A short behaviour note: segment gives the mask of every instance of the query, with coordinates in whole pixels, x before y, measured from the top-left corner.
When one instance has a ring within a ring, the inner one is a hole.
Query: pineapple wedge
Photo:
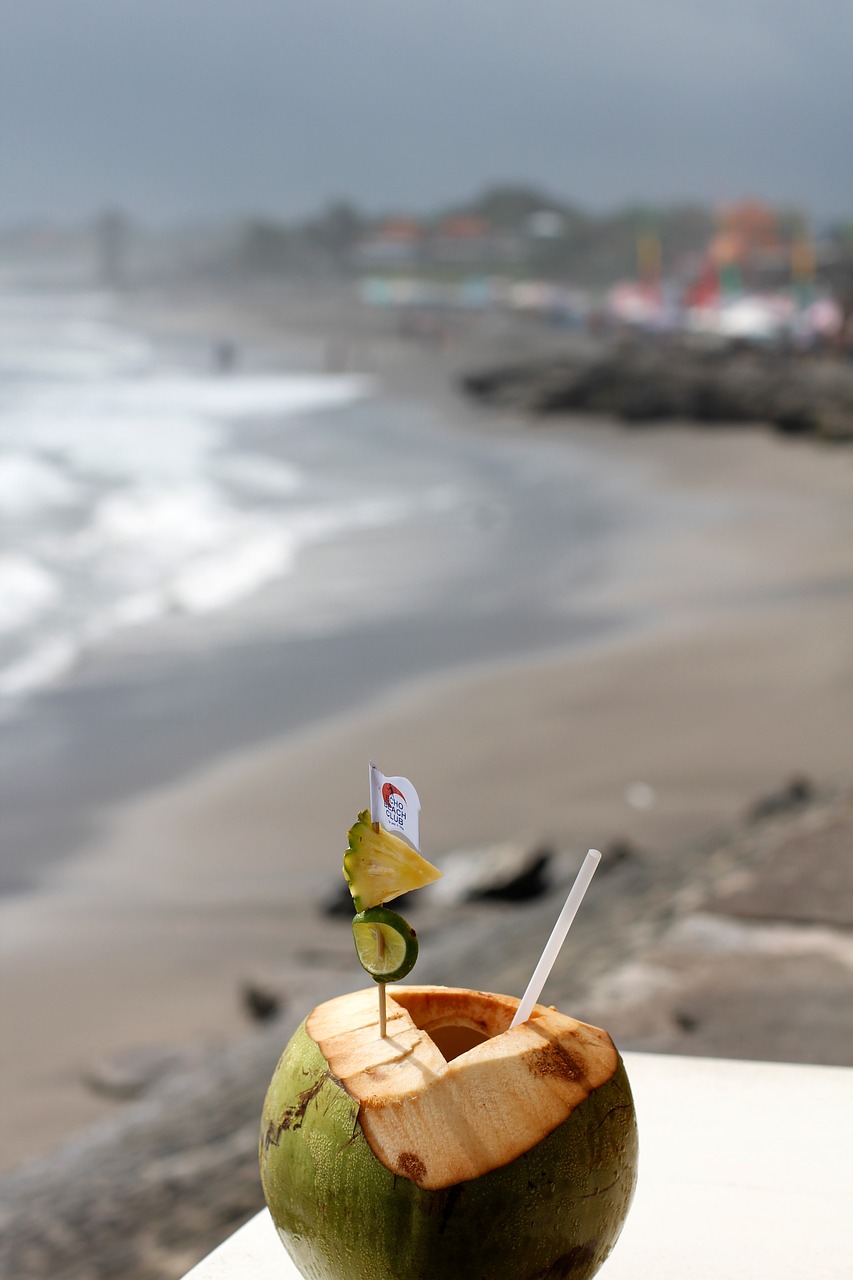
[[[343,873],[349,887],[357,913],[389,901],[407,892],[424,886],[440,878],[442,873],[403,840],[381,828],[375,832],[370,821],[369,811],[364,810],[348,833],[349,846],[343,858]]]

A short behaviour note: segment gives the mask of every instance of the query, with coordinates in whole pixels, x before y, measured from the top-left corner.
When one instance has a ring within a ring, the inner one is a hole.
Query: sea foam
[[[0,306],[0,526],[5,549],[0,558],[0,699],[16,699],[62,678],[84,651],[123,629],[151,625],[169,611],[202,615],[229,608],[291,571],[304,547],[366,518],[357,499],[320,503],[300,465],[241,443],[244,424],[267,420],[281,440],[304,431],[305,414],[346,405],[368,393],[371,384],[362,377],[246,373],[187,370],[141,337],[111,323],[100,298],[85,299],[7,299]],[[376,508],[372,517],[384,522],[389,513]]]
[[[0,555],[0,633],[17,630],[30,624],[44,613],[46,609],[55,603],[59,595],[58,582],[38,562],[23,555],[13,553]]]
[[[55,465],[43,459],[21,453],[0,454],[0,519],[29,519],[46,509],[66,507],[74,504],[80,497],[78,486]]]

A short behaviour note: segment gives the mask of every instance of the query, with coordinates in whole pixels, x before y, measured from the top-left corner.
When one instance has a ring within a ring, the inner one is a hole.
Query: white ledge
[[[635,1098],[640,1136],[639,1182],[635,1201],[615,1250],[599,1273],[601,1280],[722,1280],[850,1280],[853,1257],[853,1068],[687,1058],[629,1053],[623,1055]],[[264,1210],[191,1271],[184,1280],[301,1280],[280,1242],[268,1214]]]

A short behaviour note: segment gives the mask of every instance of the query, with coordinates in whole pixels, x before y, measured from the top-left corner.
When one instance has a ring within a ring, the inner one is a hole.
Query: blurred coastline
[[[284,306],[269,320],[266,297],[204,302],[196,309],[162,295],[140,304],[93,295],[7,298],[0,431],[0,484],[5,540],[0,572],[4,612],[0,649],[0,711],[10,749],[0,787],[7,824],[0,883],[6,891],[27,889],[43,866],[69,858],[89,810],[164,784],[214,758],[348,710],[411,679],[586,642],[637,624],[635,607],[594,603],[631,543],[714,516],[648,500],[635,468],[583,446],[529,446],[505,425],[495,435],[454,430],[477,416],[454,393],[445,353],[409,347],[394,330],[376,334],[343,292]],[[330,372],[329,349],[353,369]],[[237,367],[220,367],[223,348]]]
[[[280,993],[288,1015],[358,981],[347,930],[319,910],[336,883],[346,827],[364,802],[367,758],[415,779],[424,803],[424,848],[435,861],[504,842],[527,848],[546,840],[555,851],[556,891],[528,914],[505,909],[475,925],[466,907],[449,916],[460,936],[438,932],[415,977],[484,986],[519,982],[540,949],[559,887],[589,845],[641,850],[642,881],[660,894],[647,916],[660,929],[678,895],[708,893],[739,865],[702,859],[736,830],[750,804],[797,774],[813,779],[821,798],[843,793],[853,757],[850,667],[853,457],[847,449],[730,424],[703,431],[676,420],[631,431],[612,419],[571,414],[542,423],[516,407],[493,412],[459,394],[461,374],[511,353],[533,357],[559,349],[561,331],[472,314],[438,335],[401,329],[396,316],[364,307],[350,289],[102,296],[100,320],[135,337],[160,362],[121,378],[145,386],[151,432],[160,411],[149,386],[181,387],[197,429],[216,427],[216,440],[191,457],[197,527],[187,543],[197,577],[173,557],[179,527],[168,523],[148,591],[164,590],[169,604],[96,641],[2,721],[6,893],[0,901],[3,1025],[16,1026],[0,1067],[5,1169],[50,1154],[92,1122],[121,1126],[122,1100],[90,1082],[134,1054],[202,1072],[229,1053],[267,1062],[276,1033],[252,1050],[241,990],[259,978]],[[631,958],[607,944],[607,929],[629,930],[631,897],[639,892],[629,866],[600,879],[588,973],[568,948],[548,998],[604,1021],[624,1008],[604,980],[608,966]],[[138,550],[165,508],[129,502],[128,474],[107,471],[99,444],[97,475],[52,436],[41,459],[86,479],[88,500],[112,501],[113,534]],[[268,549],[251,587],[214,608],[205,589],[222,551],[249,534]],[[164,418],[152,441],[156,476],[187,425]],[[647,1027],[627,1018],[625,1046],[655,1047],[656,1004]],[[641,967],[625,980],[639,1007],[656,993]],[[742,1027],[743,1053],[772,1057],[772,1044]],[[315,395],[293,410],[285,400],[302,378]],[[186,497],[189,472],[171,470],[167,480]],[[633,951],[651,941],[640,927]]]

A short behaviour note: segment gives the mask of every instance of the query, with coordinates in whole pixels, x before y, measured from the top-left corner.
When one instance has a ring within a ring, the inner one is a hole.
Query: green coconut
[[[379,1038],[376,988],[339,997],[320,1006],[300,1025],[278,1064],[264,1106],[259,1149],[263,1190],[279,1235],[306,1280],[553,1280],[592,1277],[611,1251],[629,1208],[636,1182],[637,1136],[634,1107],[624,1067],[608,1033],[537,1005],[529,1022],[508,1030],[518,1002],[508,997],[450,987],[395,987],[388,999],[387,1036]]]

